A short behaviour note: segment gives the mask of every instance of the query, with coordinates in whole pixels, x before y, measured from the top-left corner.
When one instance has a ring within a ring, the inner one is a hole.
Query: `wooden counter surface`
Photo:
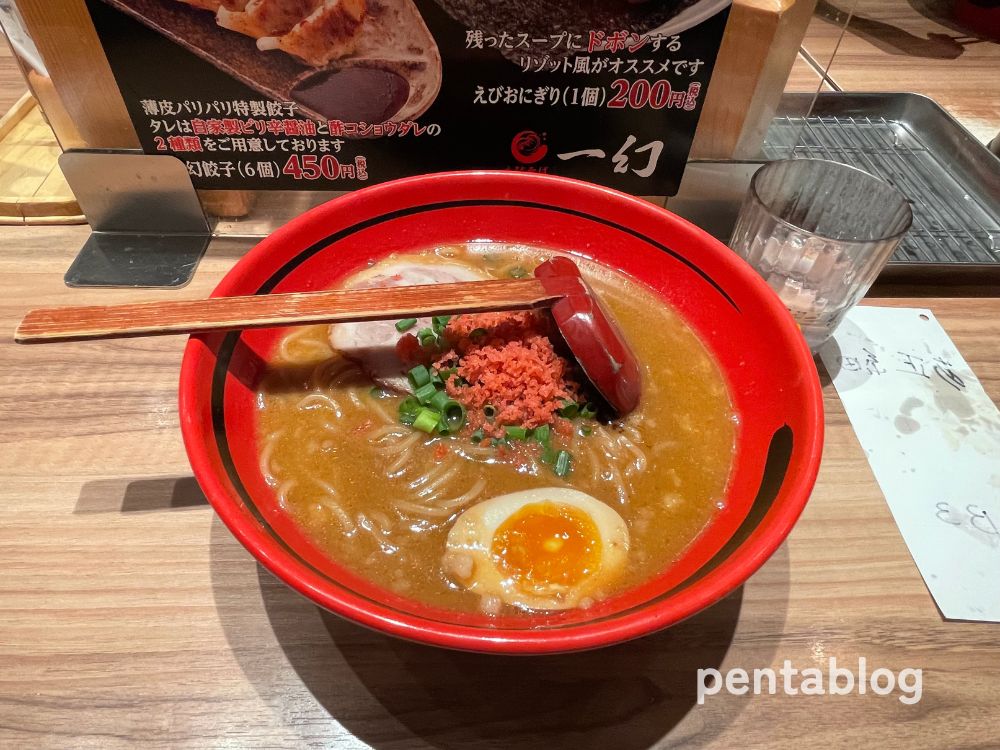
[[[0,661],[0,748],[305,748],[609,748],[627,750],[650,747],[778,748],[996,748],[1000,743],[995,701],[1000,683],[1000,625],[942,621],[899,535],[832,386],[826,386],[827,440],[823,464],[813,497],[787,543],[744,587],[719,604],[673,629],[621,646],[580,655],[512,659],[446,652],[389,639],[324,613],[265,573],[213,515],[191,475],[179,434],[176,393],[183,338],[19,347],[10,340],[16,322],[29,306],[204,295],[249,245],[246,241],[216,241],[190,287],[178,292],[84,291],[64,288],[61,276],[86,236],[87,228],[61,228],[0,228]],[[715,696],[695,705],[696,668],[823,666],[830,655],[854,670],[861,655],[874,667],[923,669],[923,700],[910,707],[893,696]],[[938,316],[995,401],[1000,400],[1000,297],[892,299],[878,303],[927,306]]]
[[[819,0],[802,45],[805,51],[824,68],[835,87],[848,92],[914,92],[933,98],[975,136],[985,143],[1000,135],[1000,41],[987,39],[957,23],[950,12],[953,2],[932,2],[909,0]],[[844,13],[852,10],[853,14],[841,39]]]

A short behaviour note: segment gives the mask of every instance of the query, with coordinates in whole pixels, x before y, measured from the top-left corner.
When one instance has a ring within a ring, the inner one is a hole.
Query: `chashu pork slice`
[[[405,365],[396,354],[396,345],[403,334],[395,329],[396,320],[334,324],[330,326],[330,340],[334,349],[359,364],[366,374],[386,388],[403,393],[409,390]],[[468,266],[450,262],[433,257],[411,256],[384,261],[352,277],[344,288],[349,289],[376,288],[438,284],[484,280],[489,278],[486,274]],[[409,332],[414,333],[422,328],[431,326],[431,318],[421,318]]]

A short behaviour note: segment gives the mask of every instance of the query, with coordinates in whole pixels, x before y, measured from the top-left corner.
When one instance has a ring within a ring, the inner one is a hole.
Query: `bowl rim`
[[[315,213],[336,209],[345,213],[376,196],[397,191],[415,195],[439,182],[500,180],[509,183],[511,191],[543,183],[616,202],[673,226],[680,233],[716,248],[724,264],[757,292],[777,323],[779,337],[788,343],[797,366],[807,374],[804,381],[806,414],[800,477],[779,508],[776,503],[754,534],[753,543],[727,559],[693,585],[668,596],[600,620],[543,629],[493,629],[444,622],[396,610],[389,605],[373,601],[342,586],[321,588],[312,580],[316,575],[293,557],[249,515],[216,472],[198,416],[201,382],[197,372],[205,358],[216,356],[201,334],[192,336],[185,347],[179,382],[179,411],[183,440],[194,474],[217,515],[238,540],[273,575],[321,607],[371,629],[416,642],[452,649],[509,654],[541,654],[588,650],[627,641],[681,622],[733,592],[764,564],[787,537],[811,495],[819,469],[824,439],[824,422],[822,392],[812,356],[796,324],[776,294],[752,268],[717,239],[682,218],[643,199],[588,182],[538,173],[475,170],[426,174],[385,182],[334,198],[294,218],[255,245],[225,275],[211,295],[216,296],[243,269]]]

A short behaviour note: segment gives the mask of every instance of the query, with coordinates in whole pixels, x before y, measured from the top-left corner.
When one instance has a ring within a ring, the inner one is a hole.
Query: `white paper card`
[[[930,310],[866,307],[853,309],[820,353],[912,557],[941,612],[948,619],[1000,621],[1000,413]]]

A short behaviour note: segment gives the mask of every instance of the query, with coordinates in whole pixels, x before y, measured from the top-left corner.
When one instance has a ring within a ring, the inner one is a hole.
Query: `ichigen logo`
[[[545,134],[540,135],[532,130],[524,130],[515,135],[511,143],[511,152],[514,158],[521,164],[535,164],[545,157],[548,151],[548,146],[544,144]]]

